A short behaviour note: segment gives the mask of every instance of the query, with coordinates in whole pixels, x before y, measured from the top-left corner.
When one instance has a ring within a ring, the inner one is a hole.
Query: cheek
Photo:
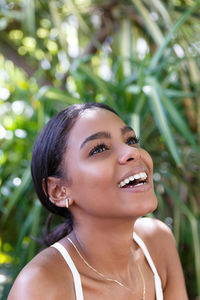
[[[113,181],[113,172],[111,168],[108,168],[108,165],[104,163],[100,162],[94,163],[81,163],[80,161],[73,165],[73,168],[71,173],[71,177],[72,189],[79,189],[82,193],[84,189],[84,194],[88,189],[88,193],[92,192],[94,189],[94,191],[99,190],[101,191],[102,189],[107,188],[112,185]]]
[[[110,215],[111,208],[114,204],[112,203],[114,198],[113,193],[114,189],[113,174],[112,168],[108,169],[108,164],[97,163],[87,164],[79,163],[73,165],[73,173],[71,179],[71,187],[72,197],[75,201],[79,208],[88,213],[96,215],[103,216],[106,214],[106,210]]]
[[[151,172],[152,174],[153,172],[153,161],[149,153],[145,150],[141,148],[140,150],[141,152],[141,157],[142,159],[145,163]]]

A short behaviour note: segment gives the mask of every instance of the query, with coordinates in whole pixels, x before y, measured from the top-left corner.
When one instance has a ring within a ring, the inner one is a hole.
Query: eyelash
[[[89,153],[89,157],[90,156],[106,151],[104,150],[109,150],[109,148],[105,143],[102,143],[98,144],[94,147],[92,149]],[[140,143],[139,142],[139,138],[135,136],[135,137],[132,136],[128,138],[126,142],[128,145],[132,145]]]
[[[106,144],[102,143],[100,144],[98,144],[94,147],[92,149],[89,154],[89,156],[91,156],[102,152],[106,150],[109,150],[108,146]]]
[[[135,136],[132,136],[128,138],[126,142],[128,144],[130,142],[134,142],[131,144],[138,144],[139,142],[139,138]]]

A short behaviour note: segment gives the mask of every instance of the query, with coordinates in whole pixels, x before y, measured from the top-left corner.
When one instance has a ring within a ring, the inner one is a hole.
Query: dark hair
[[[44,237],[44,241],[47,246],[57,241],[69,233],[73,227],[73,220],[71,212],[66,208],[56,206],[49,200],[48,189],[48,177],[51,176],[62,178],[67,177],[67,170],[62,170],[62,163],[63,155],[67,148],[67,142],[69,134],[73,126],[76,122],[81,113],[88,109],[92,109],[96,108],[105,109],[117,114],[112,108],[104,104],[93,102],[82,104],[74,104],[61,111],[56,115],[47,123],[38,136],[35,142],[33,149],[31,165],[31,172],[36,192],[42,204],[53,214],[59,215],[65,218],[66,222],[62,224],[51,233],[47,232]],[[45,185],[46,194],[43,188],[43,181]],[[49,220],[47,226],[49,229]]]

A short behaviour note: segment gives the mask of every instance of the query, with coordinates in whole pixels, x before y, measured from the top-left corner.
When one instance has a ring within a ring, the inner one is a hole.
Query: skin
[[[96,269],[107,277],[114,278],[130,288],[125,288],[101,278],[84,263],[66,237],[60,241],[69,252],[81,276],[83,287],[84,296],[86,300],[99,299],[110,299],[114,297],[118,299],[142,299],[143,284],[138,264],[142,272],[146,287],[146,300],[155,299],[155,291],[153,274],[141,250],[132,238],[133,230],[140,236],[146,245],[154,262],[161,279],[165,300],[188,299],[185,288],[183,274],[176,248],[174,239],[170,229],[160,221],[153,219],[139,217],[155,210],[157,203],[153,188],[153,164],[150,155],[135,143],[135,133],[126,127],[123,121],[113,113],[103,109],[95,108],[83,112],[72,129],[69,137],[67,150],[64,156],[62,165],[66,171],[66,177],[61,179],[50,177],[48,182],[51,201],[58,206],[64,207],[68,196],[71,211],[74,217],[74,227],[69,236],[78,248],[86,260]],[[57,299],[75,299],[72,276],[66,264],[55,248],[47,248],[36,256],[22,271],[16,280],[9,295],[8,300],[29,299]],[[148,184],[146,189],[142,188],[123,189],[118,187],[120,181],[132,173],[137,173],[141,170],[145,170],[148,175]],[[96,146],[103,143],[107,146],[98,147],[94,150]],[[100,132],[105,133],[94,137],[93,135]]]

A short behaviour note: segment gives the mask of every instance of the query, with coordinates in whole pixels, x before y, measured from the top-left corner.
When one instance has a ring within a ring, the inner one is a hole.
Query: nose
[[[140,149],[135,147],[132,147],[128,145],[124,145],[120,151],[118,158],[119,165],[120,164],[125,164],[130,161],[138,161],[136,160],[140,159],[141,154],[140,153]]]

